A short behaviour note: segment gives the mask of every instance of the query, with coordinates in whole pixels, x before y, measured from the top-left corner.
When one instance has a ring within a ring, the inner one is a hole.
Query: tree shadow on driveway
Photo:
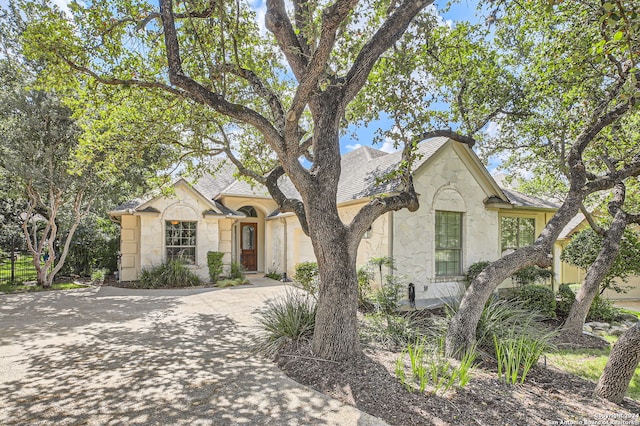
[[[224,295],[218,291],[215,298],[205,294],[182,296],[126,296],[100,297],[88,292],[25,295],[0,299],[0,408],[0,424],[263,424],[381,424],[366,415],[288,379],[271,363],[248,351],[256,335],[251,329],[225,314]]]

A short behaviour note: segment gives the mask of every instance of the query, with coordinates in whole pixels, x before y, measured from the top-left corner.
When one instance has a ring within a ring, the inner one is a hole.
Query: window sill
[[[466,276],[462,275],[452,275],[448,276],[436,276],[433,280],[432,282],[436,283],[441,282],[448,282],[455,281],[457,282],[466,280]]]

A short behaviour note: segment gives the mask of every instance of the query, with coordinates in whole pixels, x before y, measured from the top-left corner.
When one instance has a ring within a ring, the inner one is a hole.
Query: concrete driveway
[[[112,425],[142,425],[159,424],[185,425],[384,425],[382,421],[288,379],[270,362],[250,353],[249,348],[257,333],[250,313],[266,299],[284,291],[283,287],[258,279],[256,285],[225,289],[174,290],[130,290],[111,287],[14,295],[0,295],[0,425],[61,425],[65,424]]]

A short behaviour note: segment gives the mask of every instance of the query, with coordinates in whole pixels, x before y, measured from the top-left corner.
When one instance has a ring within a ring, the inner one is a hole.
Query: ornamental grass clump
[[[163,264],[142,270],[139,281],[135,286],[137,288],[176,288],[197,286],[201,284],[200,278],[194,273],[182,262],[178,260],[171,260]]]
[[[313,335],[317,306],[314,298],[307,293],[294,289],[287,289],[284,295],[266,301],[264,305],[253,312],[257,316],[258,326],[264,333],[258,340],[254,348],[258,352],[270,357],[274,355],[287,344],[293,341],[309,338]]]

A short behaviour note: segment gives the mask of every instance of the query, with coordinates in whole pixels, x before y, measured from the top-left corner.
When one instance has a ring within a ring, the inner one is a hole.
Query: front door
[[[240,235],[240,240],[241,254],[240,259],[242,265],[246,271],[257,271],[257,223],[241,223]]]

